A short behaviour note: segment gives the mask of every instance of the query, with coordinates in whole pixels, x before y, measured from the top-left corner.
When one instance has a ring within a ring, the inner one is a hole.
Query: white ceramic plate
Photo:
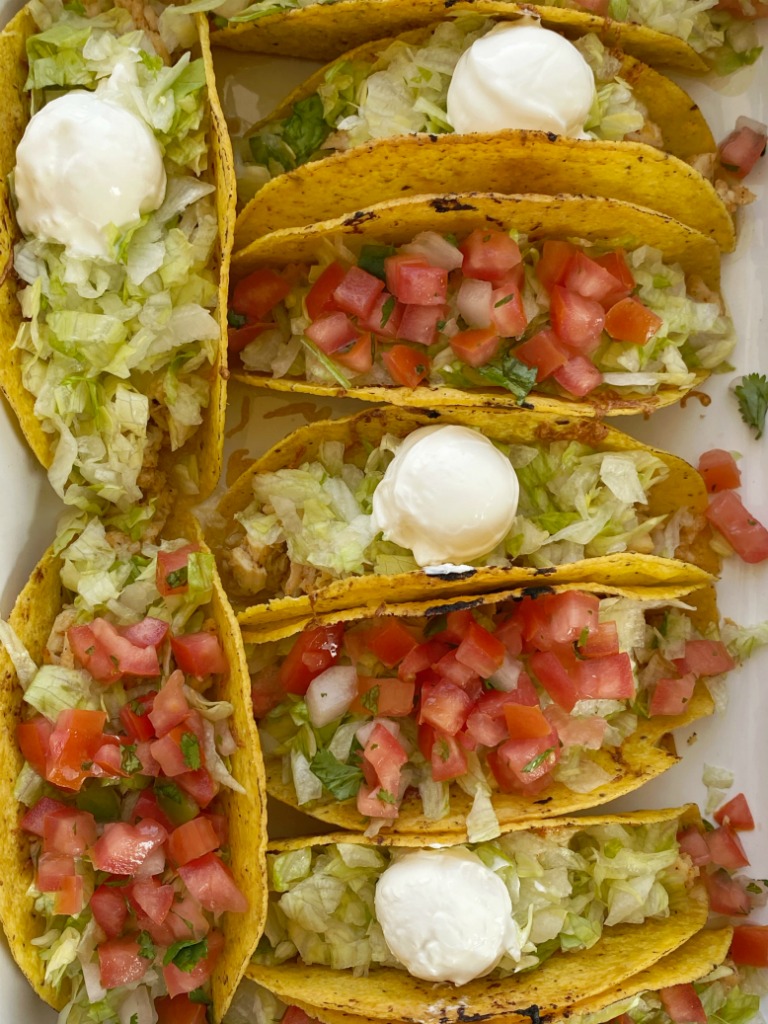
[[[695,463],[701,452],[715,446],[740,452],[745,506],[768,525],[768,439],[756,441],[740,419],[730,386],[743,372],[768,372],[768,160],[748,180],[760,198],[743,212],[738,251],[724,260],[723,287],[739,334],[734,370],[718,377],[706,387],[712,402],[706,407],[694,398],[685,407],[661,410],[648,421],[621,417],[617,425],[643,440],[671,450]],[[726,715],[711,719],[678,737],[678,750],[684,754],[682,762],[668,773],[619,803],[624,810],[705,800],[701,779],[704,763],[731,768],[737,776],[732,792],[746,791],[758,825],[744,840],[756,877],[768,877],[768,847],[765,842],[768,819],[768,745],[764,736],[768,715],[768,652],[762,652],[732,676],[732,699]],[[27,450],[10,410],[0,402],[0,476],[10,500],[0,504],[0,614],[6,615],[35,564],[51,540],[60,507],[42,472]],[[241,456],[258,453],[303,423],[361,408],[356,402],[285,398],[233,386],[228,421],[227,454],[232,475]],[[225,54],[216,60],[227,112],[249,124],[264,114],[309,72],[303,62],[254,57],[246,74],[241,60]],[[723,81],[680,80],[703,109],[717,139],[725,136],[741,113],[768,122],[768,51],[757,64]],[[746,625],[768,618],[768,567],[748,566],[733,559],[726,566],[718,592],[721,614]],[[0,1024],[53,1024],[57,1016],[33,994],[11,959],[4,938],[0,937]],[[20,7],[18,0],[0,0],[0,25]],[[768,50],[768,25],[761,25],[762,42]],[[276,822],[282,830],[289,826],[288,820]]]

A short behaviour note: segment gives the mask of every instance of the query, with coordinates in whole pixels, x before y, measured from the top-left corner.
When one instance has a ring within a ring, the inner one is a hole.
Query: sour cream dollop
[[[453,73],[447,95],[447,113],[449,121],[457,133],[489,132],[511,129],[541,130],[571,137],[581,137],[595,97],[595,82],[593,72],[579,51],[566,39],[557,33],[542,27],[537,19],[524,19],[517,22],[500,24],[474,42],[461,56]]]
[[[516,513],[519,494],[517,477],[509,461],[490,441],[477,431],[458,425],[437,425],[418,429],[407,436],[396,452],[373,496],[373,517],[386,539],[411,550],[419,566],[458,563],[477,558],[493,550],[510,530]]]
[[[132,112],[87,90],[74,90],[48,104],[32,117],[17,150],[14,184],[18,202],[17,219],[22,232],[45,241],[63,244],[72,255],[84,258],[110,257],[109,227],[124,228],[136,223],[141,215],[159,208],[165,196],[166,179],[161,148],[148,125]]]
[[[520,959],[520,932],[513,919],[510,895],[503,881],[474,854],[464,849],[421,850],[408,854],[388,867],[379,878],[375,893],[375,911],[388,948],[413,976],[430,981],[450,981],[460,986],[491,971],[507,951],[516,960]]]

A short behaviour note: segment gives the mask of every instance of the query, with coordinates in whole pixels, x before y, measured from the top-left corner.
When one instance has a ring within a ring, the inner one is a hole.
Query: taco
[[[691,97],[662,75],[621,52],[607,50],[596,36],[588,34],[571,43],[533,18],[509,22],[507,4],[487,4],[485,12],[496,17],[464,16],[359,47],[314,74],[238,144],[240,198],[252,196],[235,223],[237,250],[268,231],[313,223],[404,195],[473,191],[561,193],[587,193],[623,199],[666,213],[715,238],[725,250],[734,245],[733,219],[710,183],[684,161],[709,161],[717,149],[708,126]]]
[[[64,503],[102,515],[127,513],[142,499],[169,508],[169,494],[208,495],[218,480],[222,461],[225,353],[222,344],[234,216],[235,187],[231,149],[214,82],[206,22],[198,20],[197,60],[186,53],[171,63],[150,7],[142,8],[148,21],[136,25],[125,6],[90,5],[91,17],[51,0],[24,8],[0,35],[0,69],[6,82],[0,148],[0,283],[0,382],[29,443]],[[105,188],[128,196],[123,203],[103,200]],[[11,173],[14,193],[5,187]]]
[[[408,410],[384,406],[344,419],[316,423],[295,432],[252,464],[222,498],[206,526],[228,595],[235,604],[241,624],[260,632],[341,609],[376,608],[383,602],[471,596],[538,582],[600,582],[617,586],[705,583],[718,566],[704,515],[707,498],[700,474],[675,457],[644,446],[601,422],[532,412],[467,409]]]
[[[707,683],[736,665],[719,636],[714,588],[649,587],[607,588],[595,583],[511,590],[432,606],[428,603],[387,604],[375,615],[361,609],[325,617],[286,638],[252,643],[244,630],[254,705],[264,748],[268,792],[278,799],[346,830],[364,829],[375,819],[378,826],[409,833],[454,832],[476,842],[526,818],[560,816],[618,798],[669,768],[677,758],[659,743],[671,730],[714,711]]]
[[[376,842],[348,833],[275,843],[269,855],[270,906],[266,931],[247,976],[284,1000],[374,1020],[459,1021],[471,1014],[518,1021],[535,1007],[541,1017],[615,989],[697,935],[707,919],[707,905],[696,879],[699,872],[676,839],[678,829],[697,828],[695,807],[662,811],[531,823],[484,844],[456,844],[455,835],[431,836],[429,846],[417,836],[379,837]]]
[[[356,224],[344,218],[303,229],[288,229],[257,239],[233,258],[229,345],[244,367],[233,375],[245,383],[281,390],[353,397],[396,404],[513,406],[524,402],[540,410],[598,415],[645,412],[678,400],[727,358],[734,345],[733,328],[719,297],[719,253],[713,241],[669,218],[618,201],[595,198],[464,194],[409,198],[371,207]]]
[[[569,32],[594,32],[606,45],[615,46],[651,65],[669,66],[694,74],[712,69],[724,75],[756,60],[760,50],[755,31],[743,21],[751,15],[735,0],[728,11],[713,3],[707,9],[686,0],[682,6],[660,5],[653,10],[641,3],[623,4],[606,0],[591,0],[536,4],[544,25]],[[329,61],[361,43],[419,26],[442,16],[444,12],[483,11],[484,0],[447,3],[443,0],[420,0],[418,5],[360,0],[319,0],[305,5],[292,0],[228,0],[214,8],[214,45],[241,51],[272,54]],[[523,6],[509,3],[510,10],[523,13]]]
[[[173,997],[172,1011],[212,1001],[212,1021],[222,1017],[261,933],[266,906],[262,871],[266,834],[263,774],[246,686],[247,674],[239,632],[215,574],[212,557],[199,542],[176,539],[155,545],[130,544],[94,521],[59,557],[49,550],[24,589],[3,632],[0,757],[2,762],[0,812],[6,839],[0,858],[0,917],[12,954],[38,994],[72,1024],[115,1019],[153,1021]]]

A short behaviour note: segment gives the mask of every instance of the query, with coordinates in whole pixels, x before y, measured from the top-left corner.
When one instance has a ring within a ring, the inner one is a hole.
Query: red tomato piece
[[[552,732],[552,727],[545,717],[539,706],[528,706],[509,702],[504,705],[504,714],[510,739],[517,740],[545,737],[549,737]]]
[[[141,739],[151,739],[155,735],[161,737],[185,720],[190,710],[188,702],[183,690],[184,684],[184,676],[182,671],[178,670],[172,673],[155,697],[150,711],[147,717],[152,730],[149,736],[142,736]]]
[[[382,725],[377,722],[363,750],[363,758],[373,767],[380,785],[383,790],[397,797],[399,791],[401,770],[408,759],[408,755],[399,740]]]
[[[501,336],[507,338],[516,338],[523,334],[527,326],[528,321],[525,312],[520,289],[513,282],[509,281],[494,290],[492,294],[491,315],[493,324]]]
[[[130,702],[122,707],[119,712],[120,720],[127,735],[132,741],[141,742],[149,741],[155,737],[155,729],[149,716],[153,708],[155,693],[147,695],[148,699],[141,698]]]
[[[608,13],[610,0],[578,0],[578,6],[583,9],[602,17],[606,16]]]
[[[148,818],[156,821],[168,832],[172,831],[174,826],[160,808],[157,802],[157,797],[152,789],[142,790],[136,803],[130,821],[131,825],[144,818]]]
[[[695,688],[696,676],[691,672],[677,678],[662,678],[657,681],[649,705],[649,715],[653,717],[659,715],[679,715],[684,712]]]
[[[576,745],[590,749],[600,749],[603,743],[608,722],[599,716],[593,716],[585,718],[575,718],[565,712],[555,704],[551,704],[545,709],[544,714],[547,720],[555,730],[563,747]]]
[[[192,1002],[185,992],[173,998],[166,996],[156,999],[154,1004],[158,1019],[158,1024],[206,1024],[207,1018],[206,1004]]]
[[[375,342],[370,333],[366,333],[359,336],[357,340],[347,349],[336,351],[333,355],[333,359],[348,369],[354,374],[362,374],[367,372],[372,368],[374,360]]]
[[[280,1024],[319,1024],[316,1018],[310,1017],[302,1010],[295,1006],[288,1006],[280,1021]]]
[[[16,728],[16,738],[23,757],[40,776],[44,777],[46,773],[46,760],[53,726],[43,715],[37,715],[31,720],[24,722],[19,722]]]
[[[93,756],[103,743],[103,729],[106,722],[106,713],[98,711],[84,710],[64,710],[59,713],[55,727],[51,734],[46,760],[45,776],[49,782],[66,789],[79,790],[90,773]]]
[[[413,304],[404,306],[396,336],[398,340],[408,341],[429,347],[435,342],[439,323],[444,319],[445,311],[443,306],[421,306]]]
[[[472,698],[461,688],[444,679],[434,683],[425,683],[422,688],[418,723],[427,723],[447,735],[454,736],[464,724],[473,703]]]
[[[188,544],[171,551],[159,551],[157,555],[156,572],[156,586],[161,596],[171,596],[177,594],[188,593],[188,568],[189,556],[200,551],[199,545]]]
[[[74,857],[60,854],[43,852],[38,859],[36,878],[37,888],[42,892],[52,892],[61,891],[66,879],[76,874],[75,861]]]
[[[206,808],[219,792],[219,785],[206,769],[202,768],[197,770],[189,771],[175,777],[174,781],[179,786],[189,795],[193,798],[200,808]]]
[[[418,645],[404,658],[399,667],[398,672],[399,678],[410,682],[415,680],[419,673],[431,668],[440,661],[443,656],[450,650],[448,645],[438,640],[432,639]]]
[[[95,819],[91,813],[68,807],[51,811],[46,817],[43,824],[43,851],[72,856],[82,856],[88,848],[97,840],[97,828]]]
[[[254,323],[238,328],[229,327],[227,333],[228,341],[227,346],[230,353],[235,354],[239,354],[252,342],[267,330],[274,327],[274,323]]]
[[[711,911],[729,916],[746,915],[750,913],[751,905],[749,895],[739,881],[731,877],[726,870],[721,868],[710,874],[704,874],[703,879],[708,893],[710,909]]]
[[[712,862],[718,866],[731,870],[735,870],[749,865],[749,860],[736,832],[730,825],[725,824],[705,834],[705,838],[712,857]]]
[[[215,914],[225,911],[240,913],[247,911],[249,905],[248,900],[238,887],[230,870],[215,853],[211,852],[184,865],[179,867],[178,872],[190,893],[200,903],[203,908]]]
[[[583,643],[578,643],[579,653],[586,658],[594,658],[619,653],[619,643],[617,625],[612,621],[606,621],[597,624],[596,628],[591,629]]]
[[[603,375],[587,357],[579,355],[570,359],[567,363],[553,371],[552,375],[557,383],[568,393],[577,397],[583,397],[591,392],[603,382]]]
[[[171,779],[191,771],[196,771],[204,766],[204,754],[199,730],[191,712],[186,722],[174,728],[164,736],[150,744],[150,754],[158,763],[164,775]]]
[[[496,356],[501,340],[495,327],[468,330],[460,332],[450,339],[451,348],[457,357],[470,366],[476,367],[484,365]]]
[[[358,676],[358,694],[349,709],[354,713],[374,715],[388,718],[409,716],[413,710],[415,691],[415,682],[402,680],[398,678],[379,678]]]
[[[333,311],[337,309],[333,294],[346,275],[346,269],[338,262],[333,262],[326,267],[315,281],[305,297],[305,306],[308,317],[314,321],[323,313]]]
[[[720,449],[713,449],[701,454],[699,459],[698,470],[704,480],[708,492],[712,494],[725,490],[737,489],[741,484],[741,475],[735,459],[730,452]]]
[[[280,682],[279,670],[278,666],[271,666],[253,673],[251,679],[252,683],[251,692],[254,717],[258,720],[262,718],[285,699],[285,692]]]
[[[734,928],[732,943],[730,949],[730,957],[736,964],[757,967],[768,967],[768,925],[739,925]]]
[[[155,877],[134,881],[129,890],[131,902],[141,910],[150,920],[159,925],[163,923],[168,915],[174,900],[174,891],[173,886],[169,884],[164,885]]]
[[[482,682],[478,673],[471,667],[457,660],[457,650],[455,649],[447,652],[434,666],[434,671],[438,677],[449,682],[463,690],[474,700],[482,693]],[[423,677],[420,681],[424,686],[427,681]]]
[[[494,636],[504,644],[507,651],[514,659],[521,654],[523,649],[522,630],[521,624],[515,616],[511,616],[497,624]]]
[[[387,284],[390,292],[399,300],[407,305],[442,307],[446,303],[448,274],[446,269],[430,265],[426,260],[417,262],[414,257],[393,256],[385,259],[385,268],[387,272]],[[391,278],[388,266],[390,261],[401,260]]]
[[[170,628],[168,623],[162,620],[151,617],[146,617],[141,621],[132,625],[117,628],[120,635],[129,640],[135,647],[159,647],[164,641]]]
[[[437,732],[434,736],[430,751],[429,760],[434,781],[448,781],[463,776],[467,770],[467,758],[456,737]]]
[[[506,233],[500,230],[491,228],[479,228],[472,231],[459,245],[459,249],[463,256],[462,273],[466,277],[493,282],[500,282],[507,274],[521,263],[522,257],[518,244]]]
[[[329,626],[323,626],[303,631],[299,636],[280,667],[280,681],[285,692],[301,695],[305,694],[311,680],[336,662],[341,652],[344,633],[344,624],[339,623]]]
[[[664,1007],[674,1024],[707,1024],[708,1017],[699,997],[694,988],[692,983],[684,983],[660,989],[659,995]]]
[[[691,826],[678,833],[677,840],[681,851],[690,857],[695,866],[702,866],[711,862],[711,854],[704,835],[696,826]]]
[[[601,305],[593,300],[586,298],[559,285],[555,285],[552,289],[550,299],[550,315],[552,328],[560,341],[569,348],[585,355],[594,351],[599,344],[605,324],[606,315]]]
[[[720,641],[702,639],[686,640],[683,659],[678,659],[675,663],[682,671],[691,672],[697,676],[712,676],[730,671],[735,667],[735,663],[724,644]]]
[[[473,620],[469,625],[465,635],[456,651],[456,659],[461,663],[471,669],[484,679],[493,675],[502,665],[506,651],[504,644],[480,624]]]
[[[536,266],[536,275],[544,287],[549,291],[555,286],[563,283],[569,265],[572,259],[579,251],[577,247],[571,243],[557,240],[548,240],[543,243],[540,258]]]
[[[44,824],[47,817],[56,811],[67,810],[67,805],[49,797],[44,796],[38,800],[36,804],[24,813],[19,824],[23,830],[42,838],[44,834]]]
[[[139,956],[139,944],[133,936],[110,939],[100,944],[98,950],[101,983],[105,990],[141,981],[149,967],[149,961]]]
[[[768,558],[768,530],[755,519],[745,508],[739,497],[730,490],[714,495],[705,513],[712,525],[722,533],[740,557],[748,563],[758,563]]]
[[[446,626],[437,636],[442,641],[446,641],[458,645],[465,637],[472,623],[476,621],[471,609],[460,609],[448,613],[446,617]]]
[[[337,311],[322,315],[306,328],[306,335],[312,341],[325,353],[331,355],[355,342],[359,333],[357,328],[345,312]]]
[[[178,865],[183,865],[218,849],[220,845],[220,839],[212,824],[206,817],[198,816],[175,829],[169,836],[167,848],[169,856]]]
[[[430,362],[425,353],[421,353],[405,345],[395,345],[389,350],[384,352],[382,357],[385,368],[395,384],[415,389],[430,373]]]
[[[570,359],[570,355],[560,343],[553,329],[547,328],[537,333],[514,349],[513,354],[517,359],[528,366],[537,368],[537,383],[550,376]]]
[[[621,289],[621,282],[605,267],[582,252],[576,252],[567,266],[562,284],[568,290],[599,303],[603,307],[611,296]]]
[[[391,794],[385,791],[381,787],[362,784],[357,792],[356,803],[358,812],[362,815],[373,818],[395,819],[399,812],[398,806]]]
[[[530,666],[537,679],[553,700],[566,711],[570,712],[581,697],[576,680],[576,660],[574,654],[561,651],[556,654],[552,652],[534,652],[530,658]]]
[[[337,308],[351,315],[364,318],[370,314],[378,297],[384,289],[384,282],[368,272],[357,266],[352,266],[346,272],[345,276],[333,292],[333,299]]]
[[[155,820],[147,818],[134,825],[121,822],[105,824],[103,833],[92,847],[91,857],[94,867],[98,870],[117,875],[134,875],[150,855],[161,848],[167,837],[167,831]]]
[[[110,658],[108,651],[97,640],[91,624],[83,624],[68,628],[67,634],[68,641],[76,661],[92,675],[95,680],[105,684],[110,684],[117,681],[122,676],[117,660]]]
[[[633,297],[627,297],[614,304],[607,312],[605,318],[605,330],[614,340],[640,345],[644,345],[657,334],[663,323],[662,319],[639,300]]]
[[[385,291],[377,299],[369,316],[358,320],[358,327],[375,335],[390,339],[394,339],[398,336],[398,332],[406,306]]]
[[[621,700],[634,698],[635,692],[635,683],[630,656],[626,651],[599,658],[576,662],[576,671],[577,685],[580,698]]]
[[[272,269],[264,268],[255,271],[237,283],[232,293],[231,308],[237,312],[255,320],[260,320],[291,292],[291,283]]]
[[[719,155],[721,166],[741,180],[747,176],[765,151],[768,137],[768,128],[762,123],[743,117],[738,117],[735,128],[719,146]]]
[[[509,739],[493,752],[511,774],[517,785],[528,786],[548,776],[559,760],[559,743],[555,731],[550,728],[548,735],[537,737],[514,739]]]
[[[618,289],[604,300],[603,305],[607,309],[616,302],[628,296],[634,291],[635,285],[634,276],[627,262],[624,250],[615,250],[595,258],[595,262],[608,271],[618,281]]]
[[[84,878],[79,875],[72,875],[63,879],[60,887],[55,893],[53,911],[56,915],[76,916],[81,913],[85,905],[84,886]]]
[[[727,824],[737,831],[744,831],[753,830],[755,826],[754,820],[744,793],[739,793],[719,808],[714,814],[715,821],[720,825]]]
[[[600,599],[595,595],[574,590],[522,601],[521,612],[528,613],[523,635],[537,650],[549,650],[585,640],[598,629]]]
[[[228,673],[229,665],[218,636],[214,633],[203,631],[171,638],[171,647],[178,667],[185,673],[200,678],[210,675]]]
[[[130,675],[140,677],[155,677],[160,675],[160,667],[157,652],[154,646],[138,646],[119,634],[115,626],[103,618],[95,618],[90,625],[97,643],[108,655],[110,660],[117,665],[121,675]]]
[[[96,922],[108,938],[115,938],[121,935],[124,929],[128,914],[128,909],[125,898],[125,889],[115,887],[102,884],[96,887],[91,897],[90,906]]]
[[[210,926],[199,903],[192,896],[187,894],[175,903],[166,921],[167,926],[176,940],[193,938],[197,940],[205,936],[210,931]]]
[[[476,742],[492,749],[510,737],[504,717],[495,717],[479,708],[479,700],[475,707],[467,718],[466,727],[467,732]]]
[[[411,631],[397,618],[389,617],[385,620],[376,624],[366,631],[367,646],[383,664],[390,668],[394,667],[398,664],[416,647],[418,642]]]

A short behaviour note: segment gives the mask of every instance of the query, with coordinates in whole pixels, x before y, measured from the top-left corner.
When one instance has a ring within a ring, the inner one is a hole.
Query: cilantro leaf
[[[528,366],[509,353],[499,360],[477,368],[477,372],[492,384],[505,388],[513,394],[519,403],[525,399],[535,384],[537,375],[537,368]]]
[[[138,938],[139,952],[139,956],[150,961],[154,960],[155,956],[155,948],[150,935],[147,931],[141,931]]]
[[[188,585],[188,566],[185,565],[168,573],[165,581],[170,590]]]
[[[550,747],[526,763],[522,769],[523,773],[528,773],[532,772],[545,762],[554,752],[554,747]]]
[[[362,696],[361,701],[362,705],[375,716],[378,712],[378,705],[380,693],[380,685],[375,685]]]
[[[133,744],[123,746],[121,754],[121,769],[130,775],[141,773],[142,768],[142,764],[136,753],[136,746]]]
[[[762,437],[768,406],[768,380],[765,375],[752,373],[744,376],[740,384],[736,385],[734,389],[738,402],[741,416],[745,423],[754,430],[757,439]]]
[[[381,309],[380,326],[383,329],[388,322],[395,308],[396,300],[394,296],[390,295],[384,302]]]
[[[189,939],[180,940],[168,947],[163,960],[163,966],[174,964],[180,971],[191,972],[201,959],[207,957],[208,953],[207,938],[201,940]]]
[[[202,764],[199,741],[196,735],[190,732],[186,732],[181,735],[180,746],[185,765],[191,770],[196,770],[200,769]]]
[[[386,280],[385,263],[386,258],[396,253],[395,247],[391,245],[375,245],[367,244],[362,247],[358,260],[358,266],[362,269],[382,280]],[[394,296],[390,296],[392,300],[392,308],[394,308]]]
[[[237,329],[244,327],[247,323],[247,317],[244,315],[239,313],[232,309],[229,309],[227,313],[227,320],[228,326]]]
[[[359,767],[341,762],[328,749],[320,749],[310,763],[311,770],[323,784],[337,799],[342,800],[350,798],[356,795],[363,780],[363,774]]]

